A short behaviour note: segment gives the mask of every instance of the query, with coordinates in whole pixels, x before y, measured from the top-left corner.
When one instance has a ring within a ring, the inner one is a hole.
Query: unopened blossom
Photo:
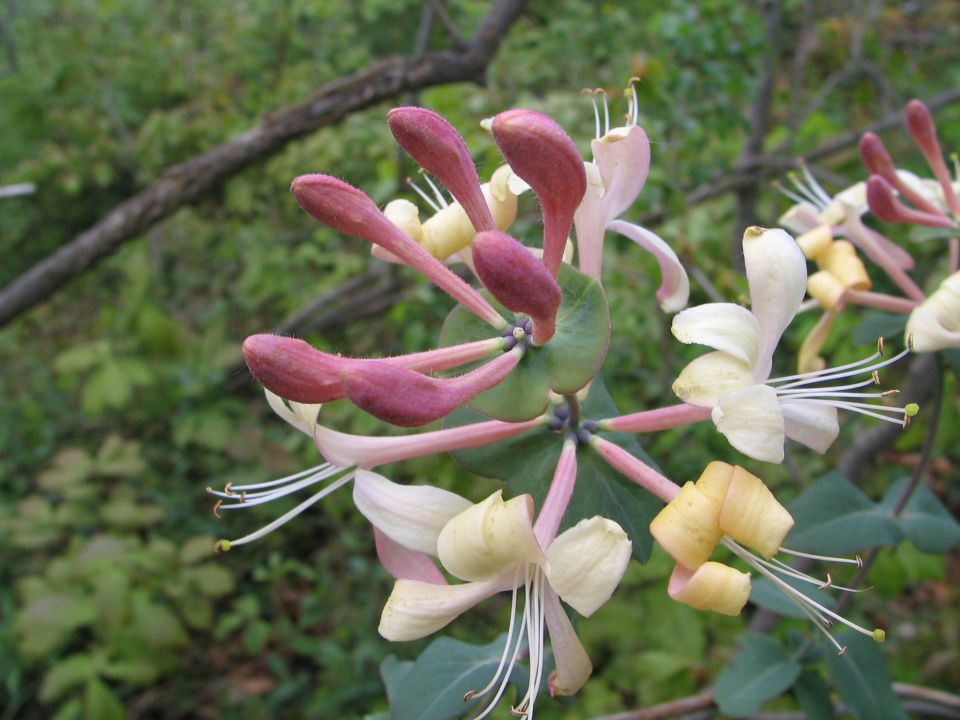
[[[936,291],[910,314],[904,334],[912,340],[914,349],[919,352],[932,352],[952,348],[960,348],[960,272],[955,272],[944,280]]]
[[[883,397],[886,393],[867,394],[856,391],[874,382],[873,372],[901,356],[875,364],[876,355],[858,363],[804,374],[770,379],[773,355],[782,335],[800,307],[806,288],[806,261],[797,244],[786,232],[753,227],[744,231],[743,252],[750,293],[751,309],[728,303],[711,303],[686,310],[675,316],[671,330],[680,342],[703,344],[716,349],[688,364],[673,384],[673,391],[688,404],[710,408],[714,423],[735,448],[756,459],[781,463],[785,436],[823,453],[838,435],[837,409],[845,409],[900,423],[916,412],[915,406],[894,409],[861,401]],[[866,375],[869,379],[856,383],[825,387],[821,384],[855,376]]]

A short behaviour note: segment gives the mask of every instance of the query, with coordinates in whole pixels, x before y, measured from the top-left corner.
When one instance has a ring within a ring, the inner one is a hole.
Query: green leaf
[[[835,714],[829,688],[818,673],[808,670],[804,670],[799,677],[792,689],[794,695],[803,712],[808,720],[834,720]]]
[[[873,640],[853,631],[847,631],[837,636],[837,640],[848,649],[843,656],[827,653],[827,664],[829,675],[840,697],[854,716],[860,720],[905,720],[906,716],[898,698],[892,689],[890,676],[880,648]]]
[[[50,653],[76,629],[94,622],[96,618],[96,609],[92,600],[86,596],[70,593],[54,593],[40,596],[34,599],[18,612],[14,622],[14,629],[20,637],[20,649],[27,657],[39,657]]]
[[[87,685],[84,700],[84,720],[125,720],[126,716],[123,706],[107,686],[98,680],[90,680]]]
[[[557,317],[557,331],[553,338],[543,346],[529,348],[518,365],[503,382],[473,399],[468,405],[486,416],[509,421],[525,420],[538,416],[547,407],[547,391],[551,389],[562,394],[574,393],[584,387],[599,370],[609,346],[610,326],[609,310],[602,286],[595,280],[564,264],[557,278],[563,294]],[[446,318],[440,334],[440,345],[447,346],[490,338],[493,332],[489,325],[462,306],[457,306]],[[509,322],[515,322],[518,318],[491,299],[493,303]],[[459,368],[456,374],[464,372],[469,368]]]
[[[920,226],[912,226],[907,238],[911,241],[920,243],[931,241],[942,241],[954,238],[958,236],[957,230],[954,228],[929,227]]]
[[[898,314],[875,311],[865,313],[860,323],[855,326],[852,332],[852,338],[855,344],[869,344],[876,343],[879,337],[888,338],[902,335],[908,316],[903,314]]]
[[[842,475],[834,472],[823,477],[812,485],[790,505],[789,509],[796,523],[784,542],[784,546],[801,551],[824,554],[841,554],[855,552],[877,546],[895,545],[900,539],[900,528],[884,507],[871,501],[867,496]]]
[[[99,660],[95,656],[88,654],[75,654],[56,662],[45,675],[39,691],[39,698],[44,702],[54,702],[60,699],[76,687],[96,677],[98,672]]]
[[[897,521],[903,533],[920,551],[928,553],[947,553],[960,541],[960,525],[929,488],[921,482],[904,508]],[[910,478],[903,478],[889,488],[880,504],[892,514],[910,481]]]
[[[783,591],[768,579],[762,577],[751,581],[750,601],[757,606],[762,607],[783,616],[801,619],[808,619],[801,609],[785,595]],[[809,583],[785,576],[780,576],[780,579],[823,606],[832,608],[834,600],[830,594]]]
[[[188,637],[176,615],[164,606],[140,596],[134,599],[133,608],[134,624],[138,633],[143,637],[147,644],[156,648],[173,647],[185,645],[188,641]]]
[[[568,509],[563,518],[561,531],[583,519],[599,515],[618,522],[633,542],[633,555],[641,564],[648,560],[652,546],[649,524],[662,506],[661,501],[610,467],[591,447],[581,445],[577,450],[577,479]],[[515,437],[489,445],[454,452],[453,457],[466,469],[482,476],[498,478],[506,482],[513,496],[528,493],[533,496],[536,506],[540,507],[547,494],[562,449],[563,435],[546,428],[538,428]],[[619,415],[606,389],[601,376],[596,377],[582,406],[583,419],[600,419]],[[652,467],[657,468],[631,434],[605,432],[604,437],[620,445]],[[444,426],[458,426],[485,419],[469,408],[460,408],[448,417]]]
[[[490,644],[483,646],[470,645],[461,641],[443,637],[434,640],[414,662],[400,662],[393,656],[388,657],[381,666],[381,673],[387,690],[391,720],[446,720],[463,716],[483,702],[485,698],[478,698],[465,703],[463,699],[465,692],[482,688],[491,680],[500,661],[508,637],[504,633]],[[511,674],[511,681],[516,685],[526,684],[526,671],[518,665]]]
[[[778,641],[765,635],[749,634],[742,638],[743,650],[733,658],[717,679],[715,687],[715,699],[722,712],[738,718],[759,712],[763,702],[777,696],[791,687],[800,675],[802,667],[788,657]]]

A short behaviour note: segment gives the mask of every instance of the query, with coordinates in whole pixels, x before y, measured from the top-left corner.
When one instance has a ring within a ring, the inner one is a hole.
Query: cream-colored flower
[[[919,352],[932,352],[945,349],[960,347],[960,272],[956,272],[945,279],[937,290],[911,313],[905,331],[908,342],[912,337],[913,349]]]

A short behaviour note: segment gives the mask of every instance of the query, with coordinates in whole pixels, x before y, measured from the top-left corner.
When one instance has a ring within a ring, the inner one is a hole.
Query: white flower
[[[945,279],[934,293],[911,313],[906,326],[906,337],[912,339],[914,349],[919,352],[931,352],[944,349],[960,347],[960,272],[956,272]]]

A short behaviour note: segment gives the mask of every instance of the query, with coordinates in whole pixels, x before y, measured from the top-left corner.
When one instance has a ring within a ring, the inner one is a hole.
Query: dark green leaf
[[[829,688],[818,673],[808,670],[804,670],[794,685],[792,690],[800,706],[808,720],[833,720],[835,714]]]
[[[960,541],[960,525],[926,485],[920,482],[897,521],[905,536],[912,541],[920,551],[928,553],[947,553]],[[889,488],[880,504],[892,514],[894,509],[910,481],[909,478],[903,478]]]
[[[855,344],[867,344],[876,343],[879,337],[887,338],[902,335],[908,315],[881,312],[877,311],[871,311],[864,314],[862,321],[852,330],[852,337]]]
[[[747,716],[759,711],[763,702],[777,696],[791,687],[801,673],[801,666],[788,657],[778,641],[765,635],[749,634],[742,639],[743,650],[733,658],[717,679],[715,687],[715,699],[722,712],[737,717]]]
[[[108,687],[98,680],[90,680],[87,685],[84,700],[84,720],[123,720],[127,717],[122,705]]]
[[[786,596],[782,590],[769,580],[765,578],[752,579],[751,586],[750,601],[756,605],[781,615],[802,619],[808,618],[799,607]],[[835,602],[831,595],[814,585],[792,578],[781,576],[782,580],[818,603],[827,607],[832,607]]]
[[[840,697],[854,716],[860,720],[905,720],[906,716],[898,698],[892,689],[890,676],[880,648],[873,640],[853,631],[847,631],[837,636],[839,642],[848,648],[843,657],[828,652],[827,661],[829,675]]]

